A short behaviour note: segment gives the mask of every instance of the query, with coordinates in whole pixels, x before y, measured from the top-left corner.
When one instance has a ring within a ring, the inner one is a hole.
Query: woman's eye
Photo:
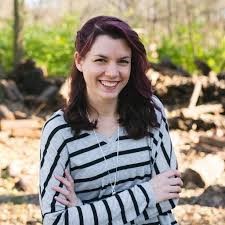
[[[129,64],[129,61],[125,60],[121,60],[120,63],[123,64]]]
[[[103,59],[96,59],[95,62],[105,62],[107,60]]]

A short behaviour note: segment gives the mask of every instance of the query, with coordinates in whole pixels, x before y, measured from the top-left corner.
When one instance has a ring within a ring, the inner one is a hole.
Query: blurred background
[[[34,225],[41,224],[41,217],[38,202],[38,195],[39,141],[41,129],[45,120],[55,111],[64,105],[67,99],[68,87],[67,78],[69,74],[74,51],[74,37],[80,26],[91,17],[101,15],[110,15],[120,17],[129,23],[138,33],[146,48],[148,57],[151,67],[146,74],[151,81],[156,94],[165,105],[171,132],[171,136],[184,182],[184,186],[179,205],[175,210],[176,217],[180,225],[225,224],[225,171],[224,166],[225,154],[225,0],[107,0],[86,0],[82,1],[64,0],[0,0],[0,7],[0,212],[0,224]]]

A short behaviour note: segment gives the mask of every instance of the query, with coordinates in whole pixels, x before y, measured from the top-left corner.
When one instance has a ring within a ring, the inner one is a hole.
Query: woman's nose
[[[107,65],[105,72],[105,75],[112,77],[115,77],[119,75],[119,71],[118,66],[114,63],[110,63],[112,64]]]

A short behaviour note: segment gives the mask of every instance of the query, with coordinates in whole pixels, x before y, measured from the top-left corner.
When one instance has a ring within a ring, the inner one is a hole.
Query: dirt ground
[[[1,132],[0,135],[0,183],[0,225],[36,225],[41,224],[41,217],[38,202],[38,179],[39,157],[39,139],[17,138],[11,138],[5,133]],[[206,188],[195,188],[183,189],[181,196],[180,202],[174,211],[177,219],[180,225],[225,225],[225,202],[217,207],[212,207],[210,203],[213,198],[217,199],[221,197],[220,194],[205,195],[204,199],[199,200],[201,195],[206,189]],[[171,132],[175,147],[181,172],[185,170],[193,159],[201,158],[205,154],[200,154],[190,148],[193,138],[200,134],[196,133],[192,134],[185,132],[177,131]],[[215,183],[221,187],[225,187],[225,176],[223,171],[223,175]],[[21,186],[17,183],[21,177],[23,178],[25,185],[25,191],[20,190]],[[11,168],[11,173],[14,173],[14,177],[9,175],[6,169],[7,166]],[[187,137],[189,138],[187,142]]]

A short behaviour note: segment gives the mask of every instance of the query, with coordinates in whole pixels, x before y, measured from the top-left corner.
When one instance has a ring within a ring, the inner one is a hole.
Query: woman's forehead
[[[90,55],[103,55],[107,56],[109,54],[114,54],[123,57],[127,56],[127,57],[131,56],[131,49],[128,44],[126,40],[122,38],[116,38],[118,39],[113,38],[108,35],[101,35],[97,36],[89,52]]]

